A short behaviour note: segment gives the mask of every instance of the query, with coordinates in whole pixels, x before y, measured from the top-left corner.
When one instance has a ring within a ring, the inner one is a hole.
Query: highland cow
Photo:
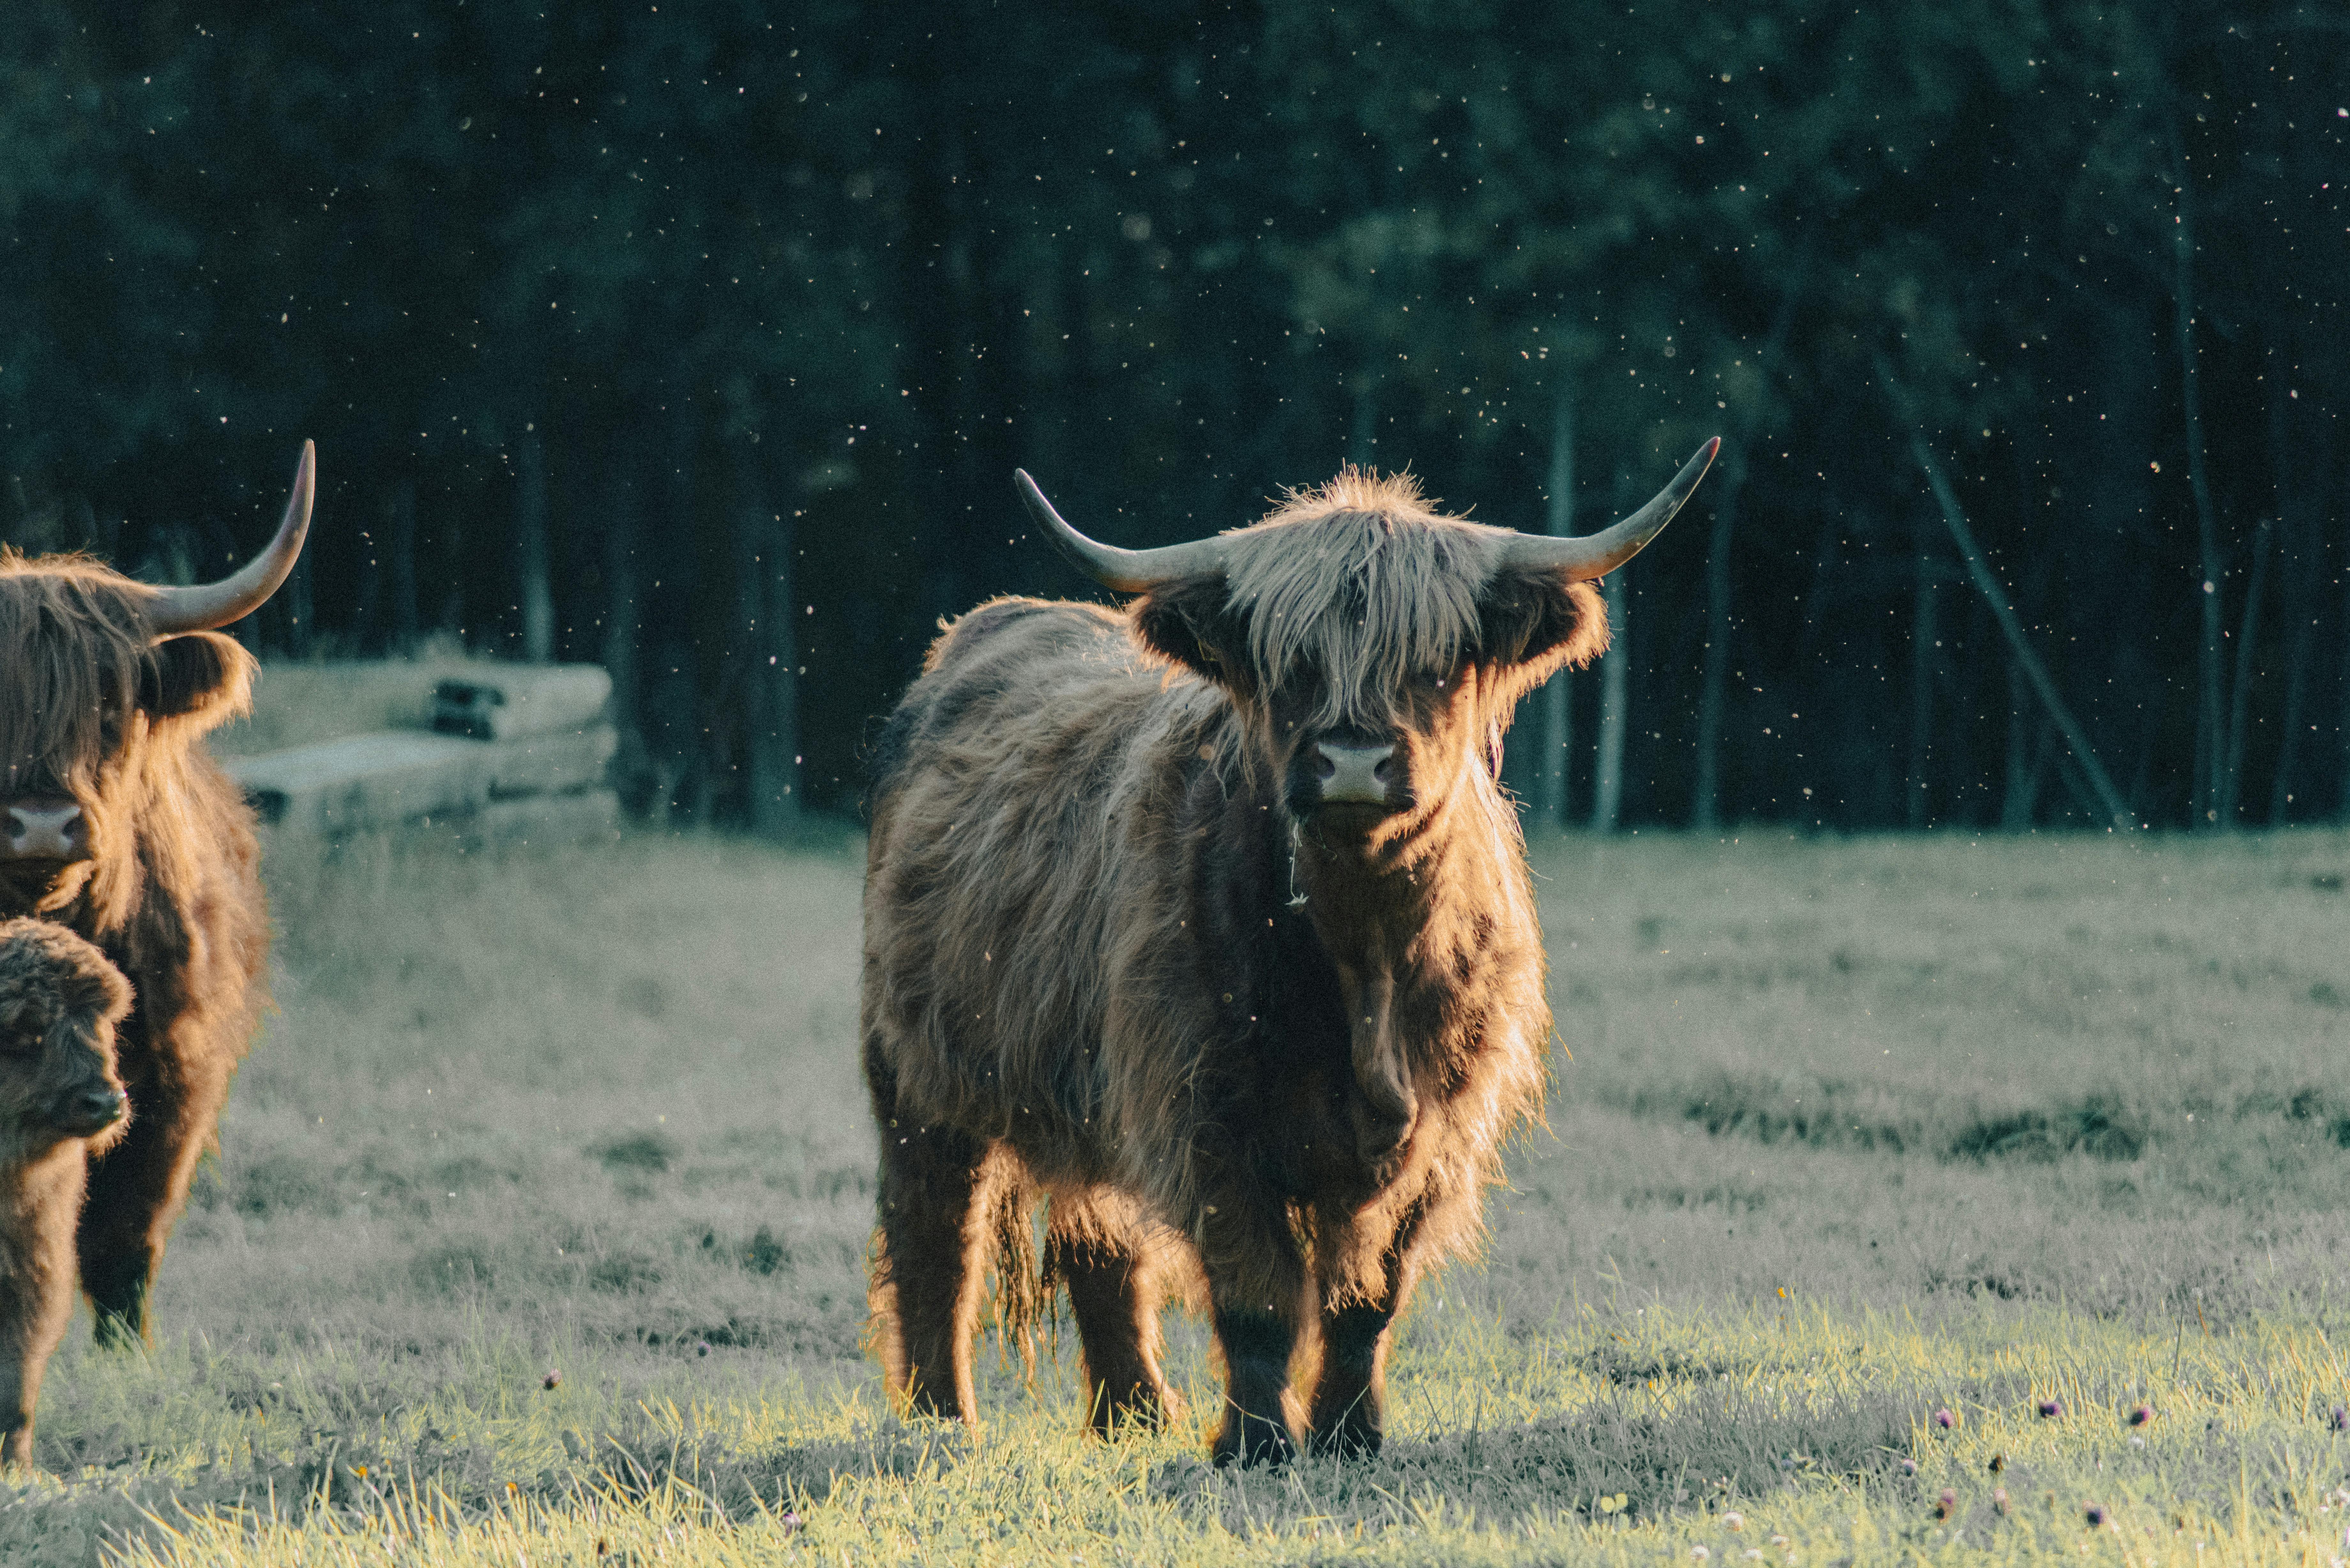
[[[0,921],[0,1466],[31,1466],[34,1414],[46,1365],[70,1322],[75,1298],[75,1236],[90,1158],[105,1153],[124,1133],[127,1100],[117,1069],[114,1033],[132,1005],[130,988],[102,952],[75,934],[51,922],[20,919]]]
[[[1349,472],[1248,527],[1157,551],[1117,550],[1064,524],[1024,472],[1016,479],[1035,522],[1096,581],[1136,598],[1122,610],[1013,597],[987,603],[948,626],[879,740],[872,769],[860,1047],[882,1146],[870,1299],[891,1390],[917,1411],[972,1417],[972,1339],[992,1260],[1014,1312],[1064,1283],[1082,1343],[1097,1430],[1171,1416],[1157,1318],[1170,1293],[1202,1291],[1227,1380],[1215,1459],[1280,1460],[1305,1434],[1318,1452],[1377,1451],[1390,1324],[1427,1268],[1471,1248],[1503,1137],[1541,1109],[1549,1042],[1544,955],[1516,815],[1498,783],[1502,735],[1521,694],[1606,646],[1606,617],[1590,582],[1631,558],[1677,511],[1711,461],[1711,441],[1653,502],[1596,536],[1533,537],[1433,514],[1409,479]],[[1031,1271],[1030,1213],[1037,1190],[1049,1197],[1042,1281]],[[1293,1363],[1314,1369],[1303,1406],[1290,1390]]]
[[[201,736],[247,707],[255,661],[236,641],[213,631],[255,610],[291,572],[307,529],[314,488],[314,451],[306,441],[289,502],[272,544],[242,569],[220,582],[175,587],[142,585],[84,556],[25,556],[0,550],[0,916],[34,915],[66,926],[100,949],[135,989],[134,1009],[118,1031],[119,1072],[132,1111],[128,1133],[91,1164],[77,1241],[80,1280],[93,1304],[100,1343],[139,1343],[149,1335],[146,1293],[264,1005],[267,923],[252,813],[239,791],[204,752]]]

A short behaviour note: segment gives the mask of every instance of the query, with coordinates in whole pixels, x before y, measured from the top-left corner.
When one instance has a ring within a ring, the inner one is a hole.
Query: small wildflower
[[[1733,1511],[1722,1515],[1722,1524],[1729,1530],[1734,1532],[1742,1531],[1744,1521],[1741,1513]]]
[[[1770,1537],[1770,1544],[1774,1547],[1784,1548],[1790,1545],[1790,1539],[1783,1534],[1775,1533]]]
[[[544,1375],[542,1380],[542,1387],[548,1390],[556,1389],[562,1380],[559,1369],[550,1368]]]
[[[804,1521],[795,1511],[786,1511],[777,1521],[787,1532],[795,1532],[803,1526]]]
[[[2147,1446],[2147,1439],[2142,1436],[2133,1434],[2128,1439],[2130,1445],[2138,1448],[2143,1448]]]
[[[1702,1562],[1710,1560],[1711,1554],[1709,1548],[1701,1543],[1691,1547],[1690,1556],[1693,1560]]]
[[[1742,1553],[1742,1560],[1761,1562],[1764,1557],[1764,1553],[1760,1548],[1749,1548]]]
[[[1992,1501],[1995,1511],[2002,1515],[2008,1512],[2009,1497],[2004,1488],[1994,1489]]]
[[[2155,1415],[2153,1407],[2148,1404],[2141,1403],[2132,1409],[2127,1416],[2127,1423],[2133,1427],[2140,1427],[2151,1422]]]
[[[2350,1407],[2336,1406],[2332,1410],[2329,1423],[2329,1428],[2335,1431],[2350,1431]]]
[[[2050,1397],[2038,1401],[2037,1413],[2043,1419],[2061,1418],[2064,1414],[2064,1407],[2060,1399]]]
[[[711,1353],[712,1347],[708,1340],[697,1341],[695,1348],[696,1355],[700,1357],[707,1357]]]
[[[1936,1409],[1931,1419],[1935,1426],[1945,1430],[1955,1428],[1959,1422],[1958,1417],[1949,1407]]]
[[[2106,1521],[2106,1511],[2101,1505],[2091,1503],[2085,1507],[2085,1521],[2092,1528],[2102,1527]]]
[[[1994,1454],[1988,1463],[1988,1469],[1991,1473],[1997,1474],[2002,1471],[2006,1463],[2006,1456],[2003,1452]]]
[[[1904,1475],[1913,1477],[1918,1473],[1918,1468],[1916,1460],[1912,1458],[1905,1457],[1900,1462],[1900,1468]]]
[[[1947,1520],[1958,1511],[1958,1500],[1954,1490],[1945,1490],[1940,1495],[1937,1504],[1936,1514],[1937,1519]]]

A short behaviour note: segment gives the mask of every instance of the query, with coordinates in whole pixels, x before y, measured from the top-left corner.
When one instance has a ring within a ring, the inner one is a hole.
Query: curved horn
[[[276,536],[265,550],[232,576],[213,583],[154,588],[148,615],[157,638],[223,627],[242,618],[264,604],[293,570],[307,532],[315,490],[315,446],[306,439],[290,496]]]
[[[1596,579],[1623,565],[1648,545],[1675,515],[1707,471],[1721,442],[1719,436],[1709,439],[1664,489],[1637,512],[1596,535],[1565,538],[1513,534],[1509,541],[1505,560],[1513,566],[1560,572],[1570,580]]]
[[[1224,556],[1221,541],[1211,538],[1151,549],[1129,550],[1102,544],[1085,536],[1063,520],[1024,470],[1015,470],[1014,483],[1033,519],[1069,560],[1094,580],[1118,593],[1140,593],[1174,578],[1207,575],[1222,568]]]

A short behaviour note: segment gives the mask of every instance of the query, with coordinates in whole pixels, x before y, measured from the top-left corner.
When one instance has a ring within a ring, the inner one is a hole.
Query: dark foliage
[[[1492,521],[1542,527],[1556,484],[1587,530],[1715,430],[1725,458],[1678,533],[1627,572],[1620,675],[1576,675],[1565,799],[1578,817],[1617,780],[1625,821],[1780,820],[1831,826],[2099,823],[2093,785],[1973,587],[1909,444],[1921,432],[2062,697],[2134,816],[2171,825],[2307,820],[2350,813],[2350,525],[2338,412],[2350,363],[2340,16],[2296,0],[2220,8],[2014,0],[1845,7],[1470,4],[1087,5],[429,5],[418,0],[200,8],[179,0],[23,0],[0,42],[0,538],[34,547],[86,544],[154,578],[208,575],[265,537],[295,442],[321,441],[320,524],[301,574],[244,635],[282,653],[383,650],[445,631],[489,651],[605,660],[618,679],[627,792],[642,808],[774,829],[800,808],[854,809],[860,739],[910,678],[938,618],[996,593],[1076,588],[1024,526],[1007,474],[1028,466],[1079,525],[1123,544],[1156,544],[1253,519],[1277,486],[1319,482],[1347,459],[1418,471],[1432,493],[1486,497]],[[1543,759],[1522,727],[1510,776],[1530,795]]]

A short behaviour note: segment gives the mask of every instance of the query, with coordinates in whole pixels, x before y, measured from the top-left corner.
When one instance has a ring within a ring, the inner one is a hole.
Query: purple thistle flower
[[[698,1357],[707,1357],[711,1353],[712,1347],[709,1342],[703,1340],[696,1342],[695,1352]]]
[[[1938,1501],[1936,1514],[1937,1518],[1946,1520],[1950,1518],[1958,1511],[1958,1501],[1954,1490],[1946,1490],[1941,1493]]]
[[[1958,1424],[1958,1417],[1950,1409],[1944,1407],[1936,1409],[1931,1418],[1935,1426],[1946,1430],[1954,1428]]]
[[[2330,1429],[2336,1431],[2350,1431],[2350,1408],[2341,1406],[2337,1406],[2333,1408],[2329,1423]]]
[[[2085,1509],[2085,1522],[2092,1528],[2102,1527],[2106,1521],[2106,1511],[2100,1505],[2090,1503]]]
[[[2038,1415],[2043,1418],[2054,1419],[2063,1417],[2064,1413],[2064,1407],[2060,1399],[2050,1397],[2039,1401],[2037,1407]]]
[[[2154,1418],[2155,1411],[2149,1404],[2141,1403],[2130,1411],[2127,1419],[2129,1426],[2136,1427],[2146,1425]]]
[[[552,1390],[558,1386],[561,1381],[561,1375],[559,1369],[549,1368],[543,1376],[542,1384],[543,1388]]]

